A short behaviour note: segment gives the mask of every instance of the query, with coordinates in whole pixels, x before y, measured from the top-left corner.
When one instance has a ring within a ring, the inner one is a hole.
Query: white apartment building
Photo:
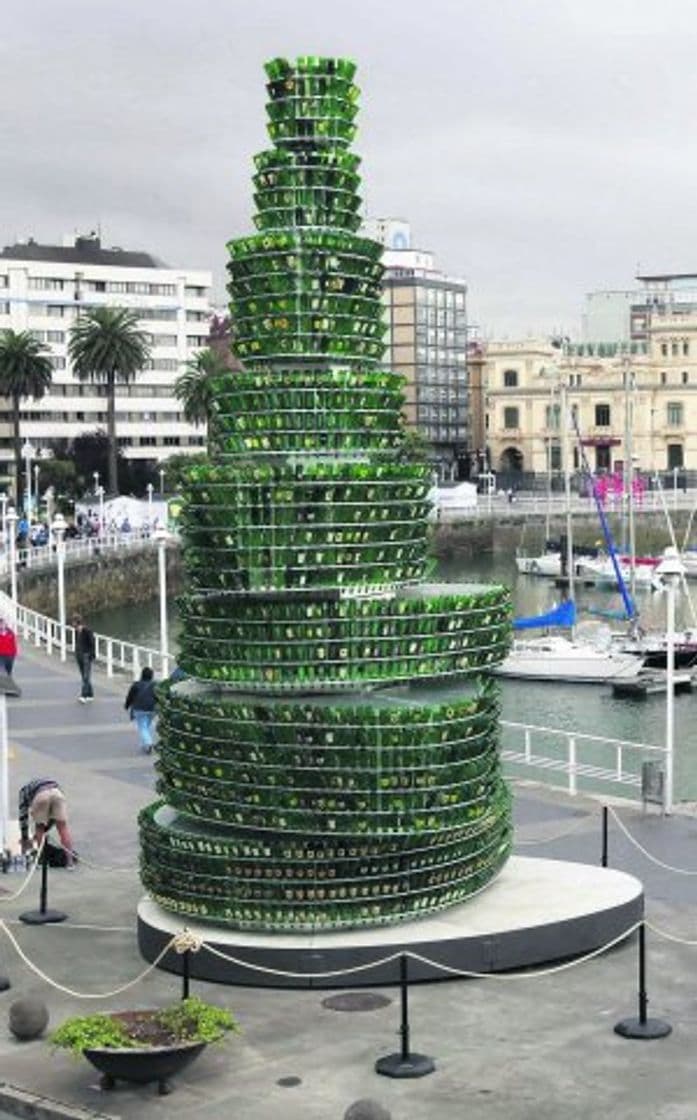
[[[168,267],[146,252],[103,247],[97,234],[67,238],[62,246],[44,245],[30,240],[0,249],[0,329],[29,330],[47,347],[55,371],[51,390],[40,401],[26,400],[22,406],[22,434],[39,452],[55,439],[69,439],[106,426],[105,386],[80,381],[72,375],[68,353],[68,333],[81,310],[102,305],[125,307],[138,311],[141,329],[150,337],[151,361],[131,384],[117,386],[116,403],[117,434],[124,457],[159,461],[175,453],[193,453],[205,445],[205,429],[187,424],[173,392],[174,383],[190,358],[207,344],[212,278],[210,271]],[[0,457],[9,461],[12,452],[3,438]],[[7,432],[8,412],[3,418],[3,432]]]

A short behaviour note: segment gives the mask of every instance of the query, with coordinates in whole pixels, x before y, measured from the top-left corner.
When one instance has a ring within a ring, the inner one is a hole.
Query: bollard
[[[602,811],[602,843],[601,866],[607,869],[608,865],[608,810],[607,806],[603,806]]]
[[[395,1078],[420,1078],[435,1071],[435,1064],[433,1059],[427,1056],[410,1052],[410,1031],[408,1015],[408,959],[406,953],[401,953],[400,960],[401,1019],[400,1025],[401,1047],[399,1053],[394,1053],[376,1061],[375,1069],[378,1074]]]
[[[638,997],[639,1017],[622,1020],[614,1026],[614,1032],[624,1038],[650,1040],[665,1037],[671,1033],[672,1027],[665,1020],[647,1018],[648,998],[646,986],[645,925],[643,921],[639,929],[639,988]]]
[[[26,911],[19,915],[19,919],[26,924],[38,925],[64,922],[69,915],[61,911],[47,908],[48,890],[48,850],[47,833],[45,833],[41,857],[40,905],[38,910]]]

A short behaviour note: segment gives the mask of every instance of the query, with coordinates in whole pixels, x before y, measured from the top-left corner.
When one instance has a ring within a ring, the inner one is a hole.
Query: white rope
[[[538,838],[524,839],[516,839],[515,844],[519,846],[535,845],[549,843],[566,837],[573,834],[589,821],[593,819],[593,814],[587,814],[578,820],[578,821],[565,831],[556,833],[552,835]]]
[[[693,947],[697,947],[697,940],[683,938],[664,930],[650,922],[646,919],[645,923],[646,927],[659,936],[669,941]]]
[[[610,806],[608,810],[618,825],[620,829],[629,840],[649,861],[662,868],[677,874],[688,876],[697,876],[697,870],[692,870],[680,868],[674,866],[666,863],[654,856],[643,847],[629,831],[614,809]]]
[[[10,931],[4,921],[0,920],[0,928],[6,935],[20,958],[31,971],[55,989],[73,997],[81,999],[105,999],[114,997],[137,985],[151,972],[155,969],[166,954],[174,945],[175,937],[171,938],[158,955],[156,959],[132,980],[112,990],[96,993],[87,993],[76,991],[53,980],[29,959],[24,952],[16,939]]]
[[[173,937],[173,946],[176,953],[181,955],[187,952],[198,953],[205,943],[202,938],[185,927]]]
[[[231,956],[204,942],[203,947],[211,954],[243,968],[289,979],[327,979],[362,972],[388,964],[405,956],[413,960],[451,975],[464,978],[509,980],[527,979],[556,974],[586,962],[602,954],[624,940],[638,929],[644,923],[642,918],[606,944],[584,955],[562,964],[544,969],[513,973],[479,972],[454,968],[425,957],[411,950],[400,951],[381,959],[347,969],[319,972],[294,972],[257,965]]]
[[[204,942],[202,947],[213,955],[238,966],[249,970],[280,977],[295,979],[322,979],[350,975],[376,968],[400,959],[403,953],[397,952],[383,958],[349,968],[320,972],[295,972],[275,969],[268,967],[251,963],[224,953],[213,946]]]
[[[29,885],[40,863],[43,850],[46,840],[47,834],[46,831],[43,835],[34,860],[23,883],[13,894],[0,896],[0,903],[6,903],[14,901],[22,895]]]
[[[64,845],[60,844],[64,851],[72,855],[75,860],[80,864],[90,869],[110,873],[118,872],[129,873],[136,871],[136,867],[133,865],[129,867],[112,867],[93,863],[87,860],[84,856],[73,849],[68,848]]]

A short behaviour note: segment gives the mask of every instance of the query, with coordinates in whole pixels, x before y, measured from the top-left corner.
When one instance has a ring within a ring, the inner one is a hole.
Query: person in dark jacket
[[[143,752],[147,754],[151,753],[153,744],[152,726],[155,714],[155,683],[152,667],[146,667],[142,670],[140,679],[132,683],[127,694],[124,707],[131,712],[131,718],[135,720],[138,732],[140,746]]]
[[[77,615],[73,618],[73,625],[75,629],[75,654],[81,677],[81,692],[78,699],[82,704],[94,700],[94,695],[91,680],[92,665],[96,654],[96,646],[94,634],[85,624],[81,616]]]
[[[65,855],[65,865],[67,870],[72,870],[74,866],[74,858],[73,843],[67,820],[66,799],[57,782],[52,779],[42,778],[33,780],[22,786],[19,792],[19,820],[22,849],[25,853],[32,847],[32,841],[29,835],[29,817],[34,823],[34,840],[39,846],[47,830],[55,823]]]

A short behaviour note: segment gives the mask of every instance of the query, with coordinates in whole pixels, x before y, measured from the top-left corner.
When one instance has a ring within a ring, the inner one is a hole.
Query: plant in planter
[[[168,1079],[193,1061],[205,1048],[208,1043],[221,1041],[227,1033],[240,1030],[231,1012],[206,1003],[197,997],[190,997],[168,1008],[117,1012],[71,1017],[52,1032],[49,1040],[54,1047],[67,1049],[77,1057],[85,1056],[102,1074],[101,1087],[112,1090],[117,1079],[141,1083],[157,1081],[160,1094],[164,1095],[170,1091]]]

